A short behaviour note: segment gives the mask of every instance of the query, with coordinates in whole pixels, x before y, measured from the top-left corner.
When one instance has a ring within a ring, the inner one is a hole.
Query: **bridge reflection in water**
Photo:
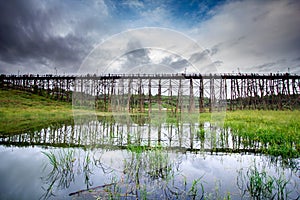
[[[141,115],[131,116],[129,120],[125,118],[121,121],[112,116],[104,117],[98,117],[98,120],[90,121],[88,117],[82,117],[80,123],[68,122],[64,124],[58,124],[49,126],[38,131],[31,132],[15,135],[4,136],[0,138],[0,144],[5,145],[9,145],[24,146],[33,145],[65,147],[93,147],[116,148],[124,149],[131,145],[149,147],[165,147],[170,150],[183,151],[230,152],[258,152],[261,144],[255,141],[250,141],[246,138],[238,136],[232,135],[230,128],[223,128],[214,126],[208,122],[200,123],[195,123],[181,122],[176,120],[160,123],[158,119],[155,123],[147,116]]]
[[[81,116],[76,118],[76,123],[68,122],[49,126],[40,130],[16,135],[4,136],[0,138],[0,150],[5,153],[0,154],[3,161],[9,163],[9,171],[22,170],[27,172],[21,176],[37,184],[41,189],[27,187],[27,182],[22,186],[30,191],[23,199],[71,199],[93,199],[97,197],[104,199],[201,199],[207,198],[214,199],[240,199],[244,198],[265,199],[276,195],[275,199],[299,199],[299,159],[290,159],[288,163],[279,158],[263,155],[256,156],[247,152],[259,152],[261,144],[232,134],[230,128],[225,129],[214,125],[208,122],[201,123],[197,120],[188,120],[173,118],[166,118],[162,120],[163,116],[132,115],[126,117],[121,115],[96,118]],[[19,181],[20,176],[0,169],[0,174],[3,179],[8,181],[2,190],[7,197],[15,197],[10,195],[22,196],[24,192],[18,192],[17,184],[11,184],[13,179]],[[273,182],[272,188],[265,187],[257,192],[252,193],[254,187],[249,187],[250,182],[254,177],[262,179],[262,185]],[[21,158],[25,155],[29,167],[24,169],[24,165]],[[37,173],[35,170],[44,165],[44,171]],[[25,146],[29,148],[6,147],[3,146]],[[226,152],[243,152],[240,154],[231,154]],[[14,149],[8,155],[6,149]]]

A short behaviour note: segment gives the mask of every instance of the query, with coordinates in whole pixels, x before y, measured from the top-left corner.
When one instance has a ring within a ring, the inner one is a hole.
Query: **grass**
[[[289,199],[289,195],[291,191],[288,189],[287,185],[289,184],[290,180],[286,178],[283,174],[278,172],[278,175],[271,175],[267,173],[265,169],[258,169],[257,165],[254,161],[254,165],[248,168],[246,172],[242,169],[238,172],[239,174],[237,178],[237,184],[239,189],[242,193],[242,197],[251,197],[251,199]]]
[[[240,111],[227,112],[225,123],[225,127],[231,129],[232,134],[241,137],[243,144],[250,147],[252,143],[257,142],[260,144],[260,149],[265,153],[276,156],[291,157],[300,157],[300,119],[299,121],[300,111],[298,110],[293,111],[285,110],[287,111],[259,110],[244,110]]]
[[[45,190],[45,192],[41,198],[42,199],[47,199],[51,196],[54,196],[53,191],[54,193],[55,187],[56,187],[60,189],[64,189],[69,187],[72,182],[74,182],[75,178],[74,171],[73,173],[75,166],[74,167],[75,157],[75,153],[73,149],[66,149],[68,150],[63,150],[58,152],[58,155],[51,151],[49,152],[42,151],[42,155],[43,154],[48,158],[50,166],[52,166],[52,169],[47,176],[41,178],[48,186],[44,188],[45,187],[41,187]],[[44,169],[45,170],[46,168],[46,164]]]
[[[0,90],[0,134],[14,134],[29,131],[39,130],[40,128],[44,128],[46,124],[60,123],[63,121],[72,120],[72,108],[71,104],[56,101],[43,97],[29,93],[21,91],[13,90]]]
[[[55,124],[59,124],[67,122],[70,123],[73,121],[73,115],[88,115],[92,112],[89,110],[81,110],[83,109],[72,110],[72,104],[67,102],[58,101],[34,94],[28,92],[16,90],[4,90],[0,89],[0,135],[10,135],[39,130],[48,126]],[[104,112],[97,112],[96,115],[101,116],[112,116],[112,113]]]

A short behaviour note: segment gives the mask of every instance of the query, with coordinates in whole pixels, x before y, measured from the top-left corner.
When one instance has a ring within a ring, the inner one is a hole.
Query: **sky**
[[[192,0],[188,1],[180,0],[16,0],[0,0],[0,74],[59,74],[110,73],[162,73],[166,72],[177,73],[185,72],[248,73],[293,73],[300,74],[300,0]],[[207,62],[203,64],[204,57]],[[86,69],[92,65],[91,70]]]

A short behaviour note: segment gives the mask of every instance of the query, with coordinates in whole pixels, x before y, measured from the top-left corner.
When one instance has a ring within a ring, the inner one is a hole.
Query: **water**
[[[275,199],[281,194],[289,199],[297,199],[300,194],[299,173],[300,159],[283,160],[277,157],[268,156],[257,153],[258,143],[243,144],[243,139],[231,136],[230,131],[215,127],[208,123],[148,123],[147,118],[142,117],[129,123],[117,121],[110,117],[103,117],[95,121],[83,120],[79,123],[69,123],[48,127],[36,132],[4,137],[0,138],[0,178],[0,199],[107,199],[111,197],[115,199],[158,199],[199,199],[203,198],[210,199],[222,198],[229,196],[233,199],[250,199],[251,190],[257,189],[255,194],[262,198],[269,199],[267,188],[252,187],[249,181],[256,177],[263,181],[272,183],[272,195],[275,195]],[[56,158],[55,162],[51,159]]]

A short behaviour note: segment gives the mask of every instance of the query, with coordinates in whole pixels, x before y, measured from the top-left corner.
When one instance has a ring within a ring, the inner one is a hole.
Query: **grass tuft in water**
[[[252,199],[289,199],[289,195],[291,191],[289,191],[287,185],[290,181],[281,173],[278,177],[267,174],[267,173],[263,167],[260,171],[254,162],[254,165],[245,172],[244,173],[243,169],[239,171],[237,179],[237,185],[242,193],[242,197],[249,197]]]

